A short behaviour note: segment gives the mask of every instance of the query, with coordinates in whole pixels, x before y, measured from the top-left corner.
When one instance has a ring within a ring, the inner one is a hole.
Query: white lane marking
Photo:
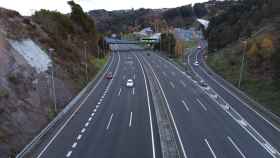
[[[113,118],[114,114],[112,113],[108,122],[106,129],[107,131],[109,129],[111,122]]]
[[[72,146],[72,148],[76,148],[77,144],[77,142],[74,142]]]
[[[230,142],[240,154],[242,157],[242,158],[246,158],[246,156],[244,154],[236,144],[231,138],[232,137],[227,136],[227,138]]]
[[[122,91],[122,88],[120,88],[118,94],[118,96],[120,96]]]
[[[183,104],[187,111],[191,111],[190,110],[188,106],[185,102],[186,101],[182,100],[182,104]]]
[[[133,96],[135,93],[135,88],[133,87],[132,92]]]
[[[82,136],[80,133],[77,137],[77,140],[79,140],[83,137]]]
[[[197,101],[202,107],[206,112],[207,110],[207,109],[205,105],[198,99],[196,99]]]
[[[170,107],[169,103],[168,102],[166,97],[165,92],[164,92],[160,82],[152,67],[144,57],[142,55],[142,57],[147,64],[150,68],[156,79],[158,84],[159,84],[161,91],[164,97],[164,99],[167,105],[169,113],[171,117],[171,119],[175,128],[176,133],[180,144],[180,147],[183,153],[184,158],[187,158],[186,152],[184,147],[182,141],[181,137],[176,124],[172,113]]]
[[[236,119],[230,112],[226,111],[241,127],[253,138],[274,158],[279,157],[280,153],[258,132],[255,128],[246,121],[245,120],[232,106],[230,106],[232,111],[237,114],[244,120],[241,122],[237,120]],[[254,109],[251,109],[251,107],[247,104],[243,102],[240,98],[236,97],[236,99],[237,99],[246,106],[250,109],[254,111],[258,114]],[[193,70],[192,65],[191,67],[193,72],[200,78],[201,78],[197,72]],[[234,96],[234,94],[229,91],[228,90],[228,89],[223,88],[227,91]],[[265,121],[268,121],[267,123],[269,124],[270,123],[269,121],[264,118]],[[216,100],[213,99],[213,101],[217,103],[219,105]],[[214,81],[218,84],[219,84],[216,80],[212,80]],[[224,98],[220,96],[220,95],[218,96],[222,98]],[[262,115],[258,115],[261,117],[262,117]],[[271,123],[272,127],[274,127],[273,124],[272,125]],[[253,132],[253,134],[251,130],[255,131]],[[276,129],[277,131],[277,128],[273,128]],[[221,86],[223,87],[222,84]],[[250,127],[245,127],[248,126]]]
[[[242,100],[232,92],[226,88],[226,87],[219,83],[219,82],[206,72],[205,71],[204,69],[201,69],[203,72],[221,87],[232,96],[239,101],[244,105],[258,116],[272,127],[279,132],[280,132],[280,128],[277,127],[267,119],[254,109],[249,105]],[[231,86],[230,83],[229,85]],[[233,88],[235,88],[234,86]]]
[[[38,155],[37,158],[40,158],[43,154],[56,138],[62,131],[65,127],[76,114],[80,109],[85,102],[86,102],[89,97],[100,83],[101,83],[101,80],[102,82],[105,75],[109,70],[113,62],[114,56],[115,55],[113,55],[112,59],[109,65],[106,70],[100,78],[96,84],[91,90],[88,94],[83,100],[79,106],[77,108],[66,121],[52,138],[48,143]],[[118,63],[119,65],[120,56],[118,52],[119,61],[118,59]]]
[[[83,128],[81,131],[81,133],[84,133],[86,130],[86,128]]]
[[[215,153],[211,146],[210,145],[207,139],[204,139],[205,142],[210,150],[213,157],[216,158],[217,158]]]
[[[132,123],[132,117],[133,113],[131,111],[130,116],[129,127],[131,127]]]
[[[152,148],[153,154],[153,158],[156,158],[156,154],[155,147],[154,139],[153,124],[151,111],[149,93],[147,83],[146,75],[145,75],[143,67],[138,57],[134,54],[134,55],[136,58],[141,68],[142,73],[144,77],[144,81],[145,85],[146,95],[148,106],[149,114],[150,130],[151,134]]]
[[[175,86],[171,80],[170,82],[169,82],[172,88],[175,88]]]
[[[180,82],[185,88],[186,86],[186,85],[183,80],[180,80]]]
[[[135,73],[133,77],[134,79],[135,81],[136,79],[136,75]]]
[[[72,155],[72,151],[68,151],[67,155],[66,156],[66,157],[70,157]]]

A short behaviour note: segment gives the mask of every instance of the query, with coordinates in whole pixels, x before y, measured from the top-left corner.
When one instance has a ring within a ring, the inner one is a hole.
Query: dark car
[[[113,75],[110,71],[108,74],[107,72],[106,79],[108,79],[109,80],[113,78]]]

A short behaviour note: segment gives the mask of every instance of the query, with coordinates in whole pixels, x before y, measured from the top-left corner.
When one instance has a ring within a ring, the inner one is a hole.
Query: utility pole
[[[87,82],[89,78],[88,77],[88,70],[87,57],[87,53],[86,48],[87,50],[87,41],[84,41],[84,57],[85,71],[86,80]]]
[[[243,78],[244,66],[245,54],[245,50],[247,43],[247,41],[243,41],[242,44],[243,44],[242,48],[243,52],[242,60],[240,70],[239,79],[238,84],[238,88],[242,87],[241,86],[242,78]]]
[[[54,104],[54,108],[56,114],[57,113],[57,109],[56,94],[55,88],[54,75],[54,62],[52,62],[51,75],[52,85],[52,89],[51,87],[52,91],[52,95]],[[55,49],[51,48],[49,48],[49,54],[51,58],[52,56],[53,52],[54,54]]]

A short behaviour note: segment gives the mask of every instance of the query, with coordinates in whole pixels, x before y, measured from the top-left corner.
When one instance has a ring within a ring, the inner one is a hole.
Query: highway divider
[[[171,116],[170,109],[168,109],[168,106],[163,93],[160,85],[158,82],[154,72],[153,71],[151,65],[145,61],[146,64],[143,64],[144,69],[147,76],[148,81],[151,92],[151,94],[155,111],[156,115],[157,123],[159,130],[160,141],[161,147],[162,157],[165,158],[186,158],[185,152],[182,148],[182,142],[181,142],[177,132],[177,128],[174,122],[173,116]],[[141,56],[142,60],[143,59],[145,58]]]

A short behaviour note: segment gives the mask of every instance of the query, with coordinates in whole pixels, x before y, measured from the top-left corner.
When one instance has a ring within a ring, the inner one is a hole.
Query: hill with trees
[[[43,10],[37,11],[30,17],[24,17],[15,11],[0,8],[0,157],[13,157],[35,136],[52,120],[89,81],[101,68],[106,62],[106,54],[108,47],[103,45],[103,37],[97,32],[94,20],[86,14],[80,6],[72,1],[67,2],[72,10],[69,16],[56,11]],[[47,69],[43,71],[38,72],[30,62],[36,65],[42,62]],[[51,69],[54,75],[52,90],[55,89],[57,95],[53,95],[53,91],[50,91],[51,83]],[[38,61],[37,56],[44,56],[43,61]],[[44,64],[50,60],[52,65]],[[51,47],[55,51],[48,51]]]
[[[195,19],[194,14],[199,15],[199,17],[203,17],[203,16],[207,15],[208,11],[205,7],[203,3],[194,5],[194,8],[190,5],[181,6],[181,7],[165,9],[166,8],[160,9],[145,9],[143,8],[135,10],[134,9],[128,10],[107,11],[105,10],[95,10],[89,11],[89,15],[91,15],[96,22],[97,26],[97,30],[103,32],[112,33],[129,32],[138,31],[146,27],[152,27],[157,31],[167,26],[176,27],[181,27],[186,28],[192,25]]]
[[[251,96],[268,107],[273,112],[280,114],[279,100],[280,94],[279,88],[280,86],[280,19],[280,1],[274,0],[243,0],[230,7],[223,13],[211,18],[209,27],[205,32],[209,47],[208,62],[215,70],[233,83],[237,85],[239,78],[239,74],[241,66],[241,61],[244,55],[245,62],[244,73],[244,77],[242,81],[241,88]]]

